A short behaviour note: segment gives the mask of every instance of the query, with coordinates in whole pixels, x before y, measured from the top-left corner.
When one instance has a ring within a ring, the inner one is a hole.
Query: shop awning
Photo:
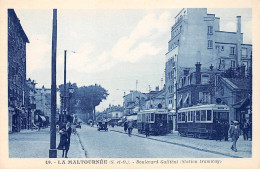
[[[179,101],[178,100],[178,105],[179,107],[181,100],[182,102],[182,96],[181,94]]]
[[[42,120],[44,123],[46,120],[47,119],[43,116],[39,115],[39,116]]]
[[[184,103],[190,103],[188,102],[187,101],[189,97],[189,93],[188,93],[184,101]]]

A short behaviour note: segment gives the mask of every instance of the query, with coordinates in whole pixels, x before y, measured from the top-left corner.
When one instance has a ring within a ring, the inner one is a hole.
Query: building
[[[166,101],[168,109],[176,109],[176,86],[178,85],[178,81],[183,74],[185,68],[194,68],[194,64],[198,62],[204,66],[208,66],[212,64],[213,67],[221,72],[230,68],[236,68],[244,64],[246,67],[246,73],[248,75],[251,67],[252,53],[252,44],[243,44],[243,33],[241,33],[241,16],[237,16],[237,31],[235,32],[221,31],[219,26],[220,24],[220,18],[215,16],[215,14],[208,14],[206,8],[184,8],[175,16],[175,23],[171,28],[171,37],[168,43],[168,51],[166,54],[165,75],[166,95]]]
[[[25,98],[25,105],[26,117],[24,122],[25,128],[30,129],[34,127],[35,126],[34,119],[34,114],[36,107],[36,97],[35,99],[36,90],[35,86],[37,83],[29,78],[30,79],[26,80]]]
[[[227,78],[222,76],[218,76],[216,82],[216,92],[215,96],[213,100],[213,103],[219,103],[228,105],[230,109],[230,119],[228,120],[232,121],[235,120],[240,122],[244,122],[244,120],[248,120],[252,121],[252,82],[251,77],[245,77]]]
[[[9,123],[8,124],[9,132],[20,131],[23,123],[23,120],[26,119],[26,115],[24,105],[24,99],[26,79],[26,43],[29,43],[28,37],[27,37],[15,12],[13,9],[8,9],[8,119]]]
[[[116,106],[112,105],[112,106],[110,105],[108,109],[107,107],[106,114],[107,115],[106,118],[111,120],[108,122],[113,123],[114,123],[114,124],[118,122],[123,116],[124,108],[121,106],[120,105]]]
[[[147,94],[147,98],[145,103],[145,107],[147,107],[144,109],[151,109],[160,108],[164,109],[166,108],[165,97],[165,89],[159,90],[159,87],[156,87],[155,91],[151,91]]]
[[[124,115],[128,115],[135,114],[141,110],[146,109],[145,105],[146,107],[145,101],[147,98],[147,94],[139,92],[140,91],[130,91],[130,93],[126,95],[124,95],[124,101],[123,105],[124,109]]]
[[[40,121],[44,122],[49,120],[51,116],[51,89],[49,88],[45,88],[43,85],[42,88],[36,88],[35,100],[36,102],[36,112],[38,113],[35,113],[35,121]],[[40,118],[42,119],[39,119]]]

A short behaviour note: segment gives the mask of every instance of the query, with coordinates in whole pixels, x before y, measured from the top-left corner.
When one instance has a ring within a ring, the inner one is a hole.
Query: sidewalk
[[[12,158],[48,158],[49,156],[50,140],[50,128],[46,128],[44,129],[39,130],[41,131],[35,130],[22,130],[21,132],[9,134],[9,157]],[[68,157],[71,158],[85,158],[85,153],[82,149],[78,139],[77,135],[72,134],[71,137],[70,150],[69,148]],[[58,146],[60,140],[60,136],[57,132],[56,139],[56,146]],[[57,154],[57,158],[62,158],[62,151],[58,149]]]
[[[233,157],[234,158],[251,158],[252,156],[252,141],[244,141],[243,136],[240,136],[238,140],[237,145],[238,152],[233,152],[230,148],[232,144],[231,138],[229,138],[229,141],[219,141],[213,140],[201,139],[186,137],[182,137],[177,134],[179,133],[175,131],[172,133],[168,134],[164,136],[151,136],[146,139],[150,139],[164,142],[169,143],[175,145],[189,148],[194,149],[201,151],[211,152],[213,153],[225,155],[229,158]],[[113,131],[123,133],[125,134],[123,127],[113,127],[115,128],[110,127],[108,131]],[[136,136],[145,138],[145,134],[138,134],[138,133],[137,129],[133,129],[132,134]]]

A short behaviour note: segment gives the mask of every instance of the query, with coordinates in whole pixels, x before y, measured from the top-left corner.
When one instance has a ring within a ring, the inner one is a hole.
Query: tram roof
[[[178,111],[194,110],[201,110],[206,109],[221,110],[229,110],[229,107],[226,105],[210,104],[206,104],[208,105],[202,105],[187,107],[179,109]]]
[[[168,113],[168,110],[164,109],[150,109],[146,110],[141,110],[140,113]]]

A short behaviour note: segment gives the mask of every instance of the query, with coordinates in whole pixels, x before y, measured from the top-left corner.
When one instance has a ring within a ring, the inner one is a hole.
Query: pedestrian
[[[129,121],[128,124],[128,133],[129,137],[131,137],[132,129],[133,129],[133,125],[132,121]]]
[[[57,148],[58,150],[62,150],[62,157],[64,157],[65,152],[67,143],[68,135],[67,136],[66,126],[63,125],[61,128],[60,132],[59,130],[60,138],[60,142]]]
[[[225,141],[228,141],[228,136],[229,124],[227,120],[224,124],[224,135]]]
[[[145,125],[145,129],[146,137],[149,137],[150,134],[149,123],[146,123]]]
[[[252,123],[250,119],[248,125],[249,130],[249,134],[248,134],[251,139],[252,142]]]
[[[65,158],[69,158],[67,156],[69,150],[70,144],[70,139],[72,131],[71,125],[69,121],[66,126],[67,130],[66,129],[67,135],[67,142],[65,148],[66,152],[65,153]]]
[[[238,139],[240,135],[240,128],[237,121],[234,121],[234,125],[231,125],[229,131],[229,133],[232,139],[233,145],[232,143],[231,149],[236,152],[237,152],[237,149],[236,144]]]
[[[217,120],[215,125],[216,135],[216,141],[219,141],[217,140],[221,141],[222,139],[222,134],[221,123],[218,121]]]
[[[126,134],[128,127],[128,126],[127,122],[125,120],[124,125],[124,130]]]
[[[243,136],[244,140],[248,140],[248,137],[249,125],[247,121],[248,120],[244,120],[243,129]]]

